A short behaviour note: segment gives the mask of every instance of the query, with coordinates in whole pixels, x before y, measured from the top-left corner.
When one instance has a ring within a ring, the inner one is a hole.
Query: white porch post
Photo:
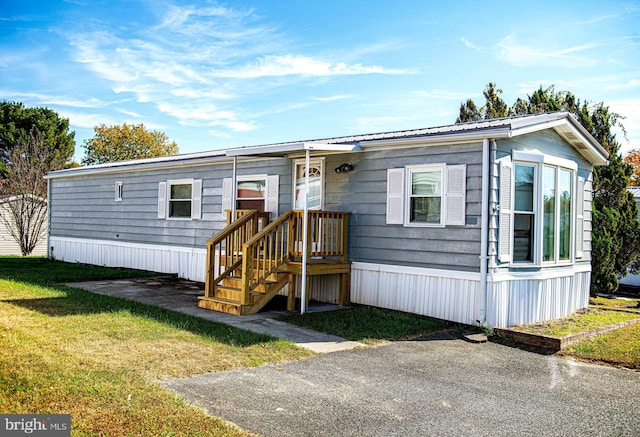
[[[235,221],[236,217],[236,197],[237,195],[236,180],[237,156],[234,156],[233,159],[232,182],[232,191],[231,198],[232,208],[231,223]]]
[[[302,266],[301,271],[302,275],[301,294],[301,314],[305,314],[306,310],[306,295],[307,291],[306,287],[307,281],[307,266],[308,240],[308,208],[309,186],[309,176],[310,154],[309,149],[305,149],[305,184],[304,205],[303,228],[303,243]]]

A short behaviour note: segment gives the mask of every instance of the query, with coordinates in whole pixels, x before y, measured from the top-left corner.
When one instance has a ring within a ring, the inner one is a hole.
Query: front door
[[[308,210],[322,210],[324,203],[324,159],[311,159],[309,167],[309,191]],[[300,210],[304,209],[305,178],[306,176],[305,159],[294,161],[294,172],[293,209]]]

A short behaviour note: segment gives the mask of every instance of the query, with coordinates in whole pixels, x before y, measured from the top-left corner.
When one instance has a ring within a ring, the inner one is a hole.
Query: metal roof
[[[608,152],[567,112],[561,111],[552,113],[518,116],[418,129],[358,135],[240,147],[231,149],[109,163],[52,172],[45,177],[48,179],[86,174],[108,172],[135,171],[140,169],[193,165],[227,160],[235,156],[285,156],[311,149],[318,151],[356,151],[374,147],[400,146],[404,144],[429,143],[433,144],[451,142],[476,141],[484,138],[495,139],[513,137],[552,128],[589,161],[595,165],[607,165]]]

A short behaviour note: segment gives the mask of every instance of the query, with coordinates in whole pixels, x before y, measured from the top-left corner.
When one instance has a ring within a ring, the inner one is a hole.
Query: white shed
[[[0,219],[0,255],[21,255],[21,251],[19,245],[12,236],[10,231],[3,219]],[[47,222],[45,221],[41,239],[32,253],[35,256],[43,256],[47,255]],[[0,216],[5,217],[11,217],[8,206],[10,202],[16,201],[16,197],[5,197],[0,199]]]

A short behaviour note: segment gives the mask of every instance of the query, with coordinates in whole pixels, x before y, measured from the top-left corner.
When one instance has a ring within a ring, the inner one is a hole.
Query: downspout
[[[482,190],[481,194],[482,198],[481,205],[481,232],[480,265],[481,280],[480,281],[480,289],[482,297],[482,303],[481,312],[476,321],[483,326],[486,323],[488,278],[488,259],[489,261],[488,248],[489,216],[489,186],[490,170],[489,138],[483,139],[482,158]]]
[[[305,149],[305,191],[304,204],[303,227],[303,245],[302,264],[301,271],[302,275],[301,292],[301,314],[305,314],[306,310],[307,278],[307,273],[308,241],[308,207],[309,185],[309,176],[310,154],[309,149]]]

